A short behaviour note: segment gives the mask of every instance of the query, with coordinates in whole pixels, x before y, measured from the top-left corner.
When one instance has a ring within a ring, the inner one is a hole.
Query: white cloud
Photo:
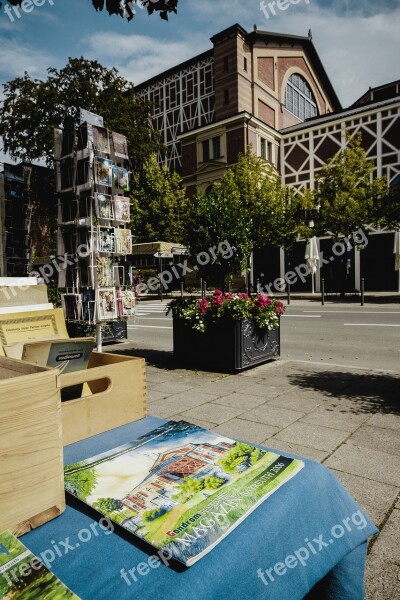
[[[121,35],[109,32],[97,32],[88,38],[88,50],[85,54],[90,58],[95,58],[108,67],[114,66],[126,78],[138,84],[210,48],[211,44],[204,35],[196,34],[187,39],[172,41],[168,39],[158,39],[142,35]]]
[[[2,60],[2,65],[1,70],[4,78],[8,77],[11,79],[22,75],[26,71],[34,78],[41,78],[46,76],[46,68],[54,64],[54,56],[40,49],[27,44],[23,44],[19,41],[11,39],[5,40],[0,40],[0,53]]]

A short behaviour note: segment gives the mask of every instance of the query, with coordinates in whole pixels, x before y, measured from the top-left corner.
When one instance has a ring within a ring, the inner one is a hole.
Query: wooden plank
[[[56,371],[8,359],[0,359],[3,377],[0,383],[0,530],[10,529],[15,535],[21,535],[61,513],[65,508],[65,497],[63,483],[63,464],[61,426],[61,410],[60,393],[56,383]],[[10,365],[9,378],[3,378],[7,370],[6,363]]]

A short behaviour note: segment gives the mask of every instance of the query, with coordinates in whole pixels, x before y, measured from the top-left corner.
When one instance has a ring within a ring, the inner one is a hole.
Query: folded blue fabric
[[[63,515],[21,538],[24,544],[47,564],[51,570],[83,600],[120,600],[136,598],[143,600],[257,600],[302,600],[314,587],[312,600],[362,600],[364,596],[364,574],[367,538],[379,531],[329,470],[314,461],[304,459],[305,468],[263,503],[209,553],[189,568],[170,562],[169,558],[101,516],[75,499],[68,496],[68,506]],[[66,447],[64,451],[64,463],[70,464],[131,441],[166,421],[150,417]]]

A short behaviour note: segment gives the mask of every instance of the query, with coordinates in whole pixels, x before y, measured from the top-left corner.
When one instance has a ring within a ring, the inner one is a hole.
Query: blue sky
[[[348,106],[372,86],[400,78],[399,51],[400,0],[297,0],[297,4],[289,4],[287,10],[277,10],[268,20],[260,9],[260,0],[179,0],[177,15],[171,15],[169,22],[162,21],[156,13],[148,17],[147,12],[137,7],[135,19],[129,23],[116,16],[111,17],[105,12],[96,14],[89,0],[45,0],[43,6],[34,8],[30,14],[24,13],[12,23],[4,13],[4,6],[0,11],[0,84],[26,72],[33,77],[44,77],[48,66],[62,68],[71,57],[95,58],[108,67],[115,66],[121,74],[136,84],[211,47],[210,37],[237,22],[250,31],[255,23],[259,29],[305,35],[311,27],[315,46],[343,105]]]

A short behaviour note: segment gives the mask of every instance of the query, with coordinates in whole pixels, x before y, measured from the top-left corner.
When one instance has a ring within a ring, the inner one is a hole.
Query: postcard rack
[[[62,266],[59,270],[58,285],[63,291],[61,298],[70,337],[93,335],[96,327],[101,326],[103,342],[127,338],[127,318],[134,310],[134,294],[131,289],[130,266],[126,257],[132,254],[132,237],[130,227],[130,201],[127,195],[130,188],[129,160],[126,137],[104,128],[102,118],[82,110],[85,120],[78,125],[74,123],[65,123],[64,128],[55,130],[56,185],[58,199],[58,255],[64,257]]]

